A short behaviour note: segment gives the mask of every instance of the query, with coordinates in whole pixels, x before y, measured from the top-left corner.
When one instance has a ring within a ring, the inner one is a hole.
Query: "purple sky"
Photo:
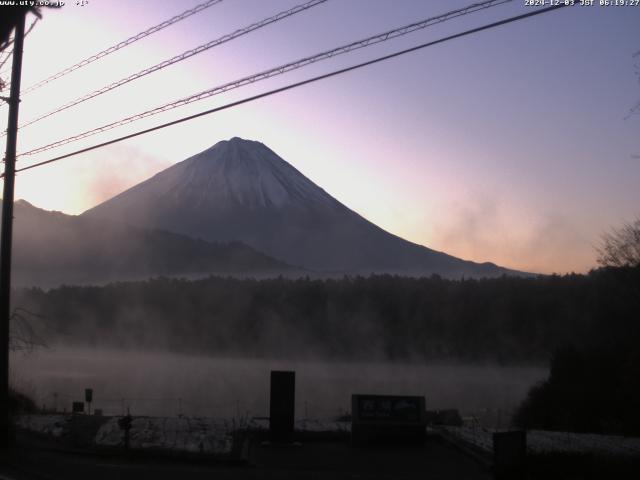
[[[378,225],[409,240],[468,259],[493,262],[512,268],[544,272],[586,271],[596,265],[594,248],[602,232],[640,214],[640,134],[640,116],[624,117],[640,98],[640,88],[632,54],[640,50],[640,7],[576,6],[466,37],[367,68],[58,163],[18,175],[16,195],[44,208],[79,213],[158,171],[233,135],[262,141],[332,195]],[[467,5],[472,1],[331,0],[327,3],[199,55],[20,131],[20,152],[171,100],[354,40]],[[23,122],[89,91],[298,3],[286,0],[228,0],[24,97],[21,108]],[[199,1],[92,0],[83,8],[72,2],[59,11],[48,11],[26,40],[23,83],[25,87],[83,58],[196,5]],[[318,74],[530,10],[522,1],[514,1],[247,87],[19,162],[26,164]]]

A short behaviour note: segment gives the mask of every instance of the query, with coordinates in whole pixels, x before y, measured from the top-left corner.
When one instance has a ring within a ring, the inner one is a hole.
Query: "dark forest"
[[[322,280],[277,278],[262,280],[213,277],[195,281],[161,278],[140,282],[115,283],[100,287],[66,286],[50,290],[24,289],[16,293],[16,306],[42,316],[48,342],[203,353],[218,355],[231,354],[276,357],[316,356],[321,358],[352,359],[479,361],[506,364],[547,364],[555,349],[573,347],[583,349],[631,344],[640,337],[640,268],[603,268],[584,275],[544,276],[533,278],[504,277],[495,279],[453,281],[434,277],[418,279],[385,275]]]

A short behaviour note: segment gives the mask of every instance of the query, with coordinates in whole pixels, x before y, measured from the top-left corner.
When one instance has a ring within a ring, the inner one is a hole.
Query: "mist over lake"
[[[463,415],[500,410],[506,423],[508,414],[525,398],[528,388],[547,377],[547,368],[518,366],[417,364],[398,363],[297,361],[191,356],[169,353],[124,351],[58,347],[25,354],[12,354],[12,381],[16,387],[32,395],[42,407],[70,411],[72,401],[84,401],[84,388],[94,388],[93,409],[102,409],[106,415],[120,415],[127,407],[134,415],[190,415],[220,417],[269,416],[269,374],[271,370],[296,370],[296,418],[327,418],[350,411],[351,393],[425,395],[427,409],[458,408]]]

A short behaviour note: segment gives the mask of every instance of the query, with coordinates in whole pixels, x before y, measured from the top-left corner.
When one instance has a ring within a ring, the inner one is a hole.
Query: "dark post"
[[[93,394],[93,390],[89,388],[88,388],[86,389],[85,390],[85,402],[87,403],[88,407],[88,414],[91,415],[91,406]]]
[[[496,479],[512,479],[525,478],[526,470],[526,431],[511,431],[509,432],[498,432],[493,434],[494,464],[494,473]]]
[[[271,441],[278,443],[289,443],[293,442],[294,422],[295,396],[295,372],[291,371],[271,371],[270,413],[270,427],[269,432]]]
[[[16,26],[14,36],[14,44],[6,146],[3,199],[2,210],[2,227],[0,245],[0,438],[0,447],[6,447],[10,445],[11,441],[9,411],[9,333],[10,311],[11,270],[13,211],[15,170],[17,142],[19,102],[23,46],[26,12],[19,20]]]
[[[127,415],[122,417],[118,421],[118,425],[124,431],[123,443],[125,450],[129,451],[130,441],[130,431],[132,427],[132,417],[127,409]]]

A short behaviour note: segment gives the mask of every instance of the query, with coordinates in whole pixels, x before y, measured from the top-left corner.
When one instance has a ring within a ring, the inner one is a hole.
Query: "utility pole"
[[[17,21],[14,34],[14,44],[10,96],[8,100],[9,106],[5,161],[3,201],[2,206],[2,226],[0,242],[0,448],[6,448],[13,442],[9,414],[9,336],[10,314],[11,274],[12,240],[14,192],[19,106],[22,60],[26,11]]]

